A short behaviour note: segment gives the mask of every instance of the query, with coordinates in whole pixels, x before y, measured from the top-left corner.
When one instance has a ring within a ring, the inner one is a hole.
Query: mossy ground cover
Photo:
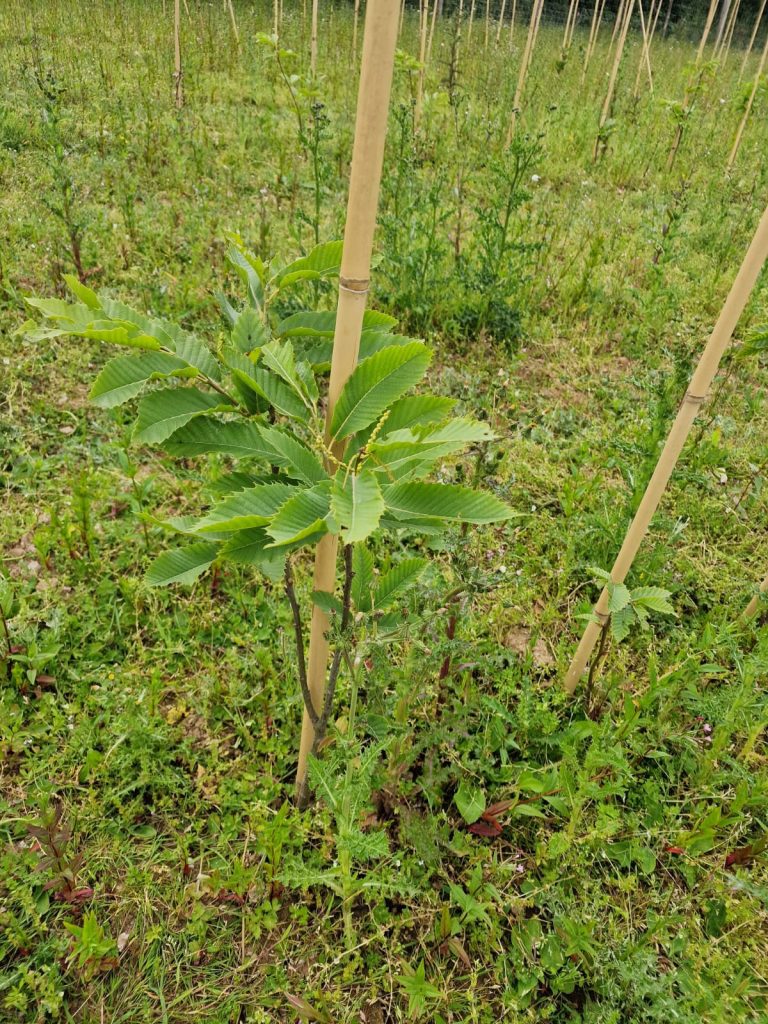
[[[413,599],[402,637],[366,651],[360,713],[364,747],[356,794],[365,830],[386,834],[386,854],[355,860],[351,936],[332,884],[340,853],[338,823],[324,800],[302,815],[289,807],[301,712],[288,613],[280,588],[231,568],[188,589],[148,590],[142,575],[167,538],[140,514],[176,515],[191,510],[211,473],[129,445],[130,411],[99,412],[86,396],[105,355],[96,343],[28,340],[23,296],[63,294],[62,274],[81,268],[91,286],[187,326],[216,347],[224,329],[215,291],[238,288],[224,260],[226,232],[239,232],[255,250],[287,257],[342,233],[355,98],[351,9],[327,8],[321,22],[318,81],[307,80],[308,21],[286,5],[281,61],[257,33],[270,31],[272,10],[235,4],[241,43],[235,48],[226,7],[191,1],[182,18],[185,108],[177,113],[172,98],[172,5],[7,2],[0,11],[0,341],[3,569],[15,596],[0,704],[2,819],[0,1019],[133,1022],[384,1021],[765,1021],[768,1010],[765,970],[768,881],[761,849],[768,810],[765,739],[768,644],[764,627],[737,618],[768,566],[764,364],[737,354],[768,316],[763,276],[629,582],[668,589],[676,612],[611,645],[590,692],[568,700],[558,686],[597,588],[593,567],[609,567],[767,197],[765,90],[759,96],[732,176],[723,171],[755,67],[738,83],[740,53],[704,72],[672,168],[667,161],[695,53],[695,32],[680,27],[653,45],[654,92],[632,97],[640,38],[631,38],[602,160],[591,160],[607,65],[607,30],[583,81],[584,27],[563,62],[561,26],[543,24],[512,149],[503,149],[523,38],[485,53],[480,22],[456,50],[451,19],[438,24],[421,125],[414,133],[416,17],[407,15],[396,77],[382,197],[373,301],[437,349],[429,383],[493,425],[499,441],[450,470],[468,480],[476,471],[520,513],[514,521],[432,545],[433,566]],[[41,840],[27,829],[58,803],[69,840],[63,863],[77,868],[70,888],[41,862]],[[301,561],[298,588],[309,601],[310,565]],[[485,806],[488,836],[465,822]],[[340,693],[337,735],[342,746],[346,692]],[[317,300],[332,309],[334,292],[320,288]],[[461,584],[461,603],[444,601]]]

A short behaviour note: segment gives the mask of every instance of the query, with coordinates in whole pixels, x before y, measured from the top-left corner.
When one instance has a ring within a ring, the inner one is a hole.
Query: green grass
[[[213,291],[237,288],[224,263],[225,232],[237,231],[257,249],[286,257],[342,232],[355,98],[349,11],[324,12],[318,84],[297,83],[302,124],[318,126],[317,175],[284,80],[256,33],[271,30],[271,9],[236,5],[243,50],[234,50],[226,8],[190,0],[191,20],[183,16],[186,108],[177,115],[172,100],[172,7],[132,0],[120,5],[29,1],[0,9],[0,443],[2,564],[20,604],[8,627],[15,654],[0,688],[0,1021],[271,1023],[298,1019],[285,993],[308,1001],[320,1021],[636,1021],[765,1021],[768,875],[759,847],[768,827],[766,752],[768,634],[737,617],[768,568],[764,362],[728,358],[629,580],[670,590],[677,614],[609,649],[595,688],[603,713],[591,721],[582,691],[570,702],[558,687],[597,589],[591,567],[609,567],[768,194],[766,94],[761,90],[732,177],[723,172],[749,84],[737,82],[740,53],[705,80],[671,172],[665,166],[676,125],[664,102],[683,100],[697,33],[680,30],[653,46],[655,94],[630,98],[640,49],[634,37],[620,79],[607,153],[596,166],[591,159],[607,64],[607,29],[582,86],[583,26],[564,68],[558,66],[561,27],[543,25],[517,130],[523,177],[501,155],[521,45],[484,54],[480,24],[461,52],[454,106],[445,85],[451,26],[438,26],[421,133],[410,130],[413,72],[399,62],[382,197],[374,302],[437,348],[429,385],[490,421],[501,439],[487,454],[486,481],[520,512],[515,522],[449,541],[413,602],[422,614],[400,644],[367,651],[360,729],[382,748],[363,798],[367,831],[387,834],[389,854],[353,864],[356,877],[376,884],[354,899],[350,945],[338,896],[321,879],[340,858],[336,821],[322,801],[306,814],[279,810],[291,793],[301,713],[288,614],[280,590],[234,568],[185,590],[149,591],[142,574],[166,539],[136,516],[142,508],[174,515],[199,507],[200,466],[189,462],[179,478],[153,450],[133,449],[135,486],[124,469],[130,411],[99,412],[86,391],[106,355],[96,344],[29,341],[24,294],[63,294],[61,274],[74,270],[67,221],[51,210],[69,196],[89,283],[141,308],[178,319],[215,345],[224,330]],[[28,827],[57,798],[82,863],[76,885],[94,890],[83,905],[55,898]],[[460,785],[487,802],[518,801],[495,839],[470,834],[453,799]],[[287,71],[306,75],[308,39],[299,8],[286,12]],[[453,641],[446,640],[442,597],[464,579],[470,586]],[[768,318],[765,274],[736,332],[739,343]],[[409,13],[402,48],[416,53],[416,19]],[[342,686],[336,746],[342,749],[347,692]],[[505,246],[498,247],[505,199],[512,209]],[[301,563],[299,586],[307,602],[311,567]],[[92,910],[89,939],[72,935]],[[448,653],[454,671],[437,681]]]

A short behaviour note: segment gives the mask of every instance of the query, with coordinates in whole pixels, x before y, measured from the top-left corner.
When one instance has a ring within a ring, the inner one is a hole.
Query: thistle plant
[[[454,415],[452,399],[412,392],[426,374],[432,354],[423,343],[394,333],[395,319],[375,311],[364,313],[358,364],[345,384],[326,426],[324,400],[336,313],[306,309],[281,319],[277,308],[290,291],[339,276],[341,242],[325,243],[288,265],[262,259],[233,236],[227,258],[244,284],[247,300],[241,307],[220,295],[229,330],[215,351],[179,325],[140,313],[67,277],[76,302],[31,298],[27,302],[43,314],[47,323],[35,333],[38,338],[80,337],[114,344],[131,350],[108,361],[93,383],[90,398],[102,408],[114,408],[140,396],[132,441],[158,445],[170,454],[184,459],[216,453],[233,463],[216,488],[221,499],[197,516],[172,517],[160,524],[186,541],[165,551],[150,566],[146,577],[149,585],[190,584],[209,568],[228,561],[253,567],[274,581],[282,580],[294,622],[298,683],[315,732],[315,752],[327,733],[339,673],[350,661],[355,620],[384,611],[424,571],[425,559],[405,559],[376,580],[369,541],[385,531],[396,536],[436,534],[456,523],[480,525],[508,519],[513,511],[495,495],[463,486],[425,480],[443,459],[493,437],[486,424],[470,417]],[[344,567],[342,596],[314,591],[311,600],[334,618],[334,653],[322,706],[314,707],[307,682],[303,617],[296,592],[293,564],[297,554],[330,533],[340,535]]]

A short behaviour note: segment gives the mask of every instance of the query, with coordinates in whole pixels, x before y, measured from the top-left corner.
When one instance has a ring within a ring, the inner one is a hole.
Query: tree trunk
[[[398,28],[399,0],[367,0],[357,108],[343,249],[326,418],[326,435],[330,447],[330,427],[334,406],[345,383],[357,364],[361,331],[368,293],[371,257],[383,163],[384,148]],[[313,604],[308,664],[308,685],[314,708],[321,707],[325,690],[329,648],[327,633],[330,627],[328,618],[318,605]],[[316,548],[313,590],[333,593],[336,581],[337,536],[326,534]],[[306,776],[308,758],[314,739],[314,727],[305,707],[296,781],[298,802],[305,802],[307,797]],[[335,459],[343,457],[344,443],[332,447]]]

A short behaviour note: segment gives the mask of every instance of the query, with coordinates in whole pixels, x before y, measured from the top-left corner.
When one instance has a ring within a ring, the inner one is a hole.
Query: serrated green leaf
[[[335,331],[336,311],[301,311],[291,315],[279,323],[275,331],[278,336],[296,336],[333,338]],[[397,322],[396,318],[374,310],[365,310],[362,327],[363,332],[380,332],[389,333]]]
[[[356,544],[353,550],[353,561],[352,565],[353,575],[351,596],[355,607],[363,611],[369,610],[371,605],[371,591],[374,579],[373,568],[373,556],[365,544]]]
[[[451,398],[429,395],[416,395],[402,398],[392,404],[382,430],[382,437],[397,430],[408,429],[432,423],[440,423],[447,417],[456,404],[456,400]]]
[[[272,460],[284,469],[287,476],[311,485],[328,480],[328,476],[316,455],[300,441],[285,431],[272,427],[260,426],[259,429],[265,445],[272,450]]]
[[[176,431],[195,417],[215,411],[225,410],[232,407],[222,403],[220,396],[189,387],[158,390],[144,397],[139,404],[138,416],[133,435],[135,441],[146,443],[160,443],[166,440]]]
[[[151,586],[160,586],[175,583],[189,584],[202,574],[218,556],[220,549],[219,545],[210,543],[201,543],[165,552],[153,562],[146,574],[146,582]]]
[[[261,484],[236,492],[210,510],[206,516],[197,522],[196,529],[198,533],[219,532],[227,532],[250,529],[266,525],[285,502],[297,492],[297,488],[280,482]]]
[[[297,545],[320,536],[328,531],[326,519],[330,511],[330,481],[326,481],[310,489],[302,490],[284,504],[267,527],[267,531],[273,539],[273,546]]]
[[[334,408],[331,425],[331,435],[338,441],[374,423],[390,405],[421,380],[429,364],[431,357],[429,350],[420,342],[412,342],[403,346],[389,346],[359,364],[348,379]]]
[[[225,359],[235,379],[282,414],[291,418],[306,420],[308,415],[306,405],[298,395],[269,370],[255,364],[245,356],[233,350],[228,350],[225,354]]]
[[[273,372],[283,380],[299,397],[303,399],[301,383],[296,373],[295,353],[291,341],[287,339],[282,341],[276,339],[262,347],[260,358],[267,368]]]
[[[256,424],[247,422],[225,421],[212,417],[205,416],[193,420],[174,432],[163,444],[163,448],[171,454],[183,457],[189,457],[209,453],[217,453],[231,456],[235,458],[256,458],[269,460],[274,452],[264,442]]]
[[[608,586],[609,596],[608,609],[610,613],[614,614],[622,610],[631,603],[632,598],[629,589],[623,584],[609,582]]]
[[[657,613],[664,614],[674,615],[675,611],[669,600],[670,596],[670,592],[661,588],[655,587],[640,587],[632,590],[631,595],[632,604],[641,606]]]
[[[345,475],[341,469],[334,480],[331,496],[331,509],[336,523],[340,529],[344,544],[355,543],[365,540],[377,527],[384,509],[384,500],[377,480],[372,472],[365,470],[357,474],[351,472]]]
[[[516,513],[510,507],[490,493],[477,491],[462,486],[434,483],[413,482],[393,485],[384,491],[387,512],[396,518],[412,521],[421,518],[457,522],[466,522],[478,525],[502,521],[514,517]]]
[[[305,256],[291,262],[274,276],[273,283],[280,287],[285,287],[300,280],[315,280],[336,276],[339,272],[341,262],[343,242],[339,241],[330,241],[316,246]]]
[[[115,357],[106,364],[95,380],[89,394],[90,399],[97,405],[103,408],[112,408],[120,405],[138,395],[147,381],[175,375],[188,375],[190,370],[186,363],[178,357],[161,352],[154,351],[139,354]]]
[[[237,317],[233,326],[231,336],[233,346],[241,353],[247,354],[267,343],[268,338],[265,326],[257,311],[252,307],[246,307]]]
[[[373,606],[378,610],[383,610],[389,607],[409,589],[415,585],[423,574],[428,564],[425,558],[410,558],[402,561],[386,573],[382,575],[377,586],[373,600]]]
[[[617,642],[622,642],[630,632],[632,624],[635,620],[636,616],[631,604],[628,605],[613,613],[610,620],[612,634]]]
[[[269,547],[270,538],[263,528],[239,530],[221,547],[220,552],[221,557],[239,564],[255,565],[270,579],[276,582],[280,580],[284,571],[286,555],[284,551]]]
[[[217,382],[221,380],[221,369],[218,361],[203,342],[195,336],[184,331],[175,324],[164,324],[165,328],[173,340],[173,349],[175,354],[186,361],[190,366],[194,367],[207,377]]]
[[[74,275],[64,274],[63,278],[72,293],[85,305],[94,310],[98,310],[101,308],[99,299],[96,293],[91,289],[85,285]]]

